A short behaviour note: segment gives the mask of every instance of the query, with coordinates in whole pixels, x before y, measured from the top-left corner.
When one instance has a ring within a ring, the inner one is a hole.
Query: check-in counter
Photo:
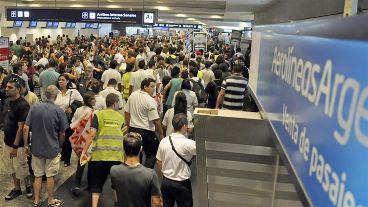
[[[282,165],[273,141],[273,132],[267,121],[263,120],[258,112],[248,112],[224,110],[196,109],[194,117],[196,146],[197,148],[197,176],[199,204],[200,207],[216,207],[263,206],[303,206],[300,202],[285,166]]]

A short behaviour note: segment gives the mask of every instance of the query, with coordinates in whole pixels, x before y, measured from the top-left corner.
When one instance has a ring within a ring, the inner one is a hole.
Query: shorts
[[[119,165],[122,163],[118,161],[90,161],[88,164],[88,175],[87,173],[88,187],[89,191],[93,193],[102,193],[102,190],[105,182],[110,172],[111,167],[115,165]]]
[[[3,146],[3,155],[2,155],[4,163],[6,167],[4,167],[7,174],[15,174],[16,178],[20,180],[26,178],[29,174],[30,176],[27,160],[27,156],[24,152],[26,148],[20,147],[17,150],[17,157],[11,158],[10,159],[10,154],[13,148],[8,146],[5,143]]]
[[[46,173],[46,177],[53,177],[57,175],[59,171],[60,165],[60,156],[61,158],[60,152],[56,157],[52,159],[48,159],[37,157],[33,155],[32,158],[32,168],[34,172],[34,176],[37,177],[41,177],[45,175]]]

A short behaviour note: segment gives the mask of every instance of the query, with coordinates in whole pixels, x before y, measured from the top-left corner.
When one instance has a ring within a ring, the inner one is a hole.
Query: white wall
[[[10,41],[16,41],[20,37],[24,37],[28,34],[33,34],[34,38],[51,35],[51,39],[56,40],[57,35],[61,35],[64,34],[69,36],[69,38],[74,39],[78,34],[78,29],[81,35],[88,36],[88,37],[92,34],[97,37],[108,35],[111,30],[111,24],[102,24],[101,29],[81,29],[84,27],[84,23],[77,23],[76,28],[74,29],[62,29],[65,23],[59,22],[59,28],[55,29],[46,28],[42,28],[39,26],[36,28],[26,28],[30,24],[25,21],[21,28],[13,28],[1,27],[1,36],[8,37]],[[46,25],[43,23],[38,21],[38,25]],[[12,22],[6,26],[10,26],[14,23]]]
[[[43,28],[37,27],[39,28],[29,28],[24,27],[20,28],[1,28],[2,33],[0,34],[5,37],[9,37],[9,40],[15,42],[19,37],[23,37],[23,38],[28,34],[33,34],[33,38],[38,38],[43,36],[47,37],[49,34],[51,37],[51,39],[56,40],[57,35],[61,35],[63,34],[67,35],[71,38],[73,38],[77,35],[76,33],[76,29],[63,29],[59,28],[55,29]],[[29,24],[25,22],[22,24],[24,24],[28,25]]]
[[[81,29],[84,27],[85,23],[77,23],[76,28],[78,28],[81,36],[82,35],[89,37],[92,33],[95,37],[103,37],[110,34],[108,33],[112,31],[112,25],[110,24],[102,24],[102,27],[99,29]]]
[[[112,24],[102,24],[102,26],[99,30],[99,37],[104,37],[106,35],[108,36],[111,31],[112,33]]]

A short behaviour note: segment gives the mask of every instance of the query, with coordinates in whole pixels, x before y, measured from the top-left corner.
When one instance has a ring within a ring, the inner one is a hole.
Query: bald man
[[[64,141],[65,135],[65,131],[69,126],[65,112],[58,106],[54,104],[54,102],[59,92],[58,88],[54,85],[49,85],[44,94],[47,99],[43,102],[35,105],[30,109],[24,127],[23,135],[24,141],[24,145],[28,153],[32,153],[32,167],[34,171],[35,178],[34,185],[34,206],[41,206],[40,198],[40,194],[42,182],[42,176],[46,175],[47,179],[48,206],[61,206],[64,202],[61,200],[55,199],[53,195],[54,191],[54,177],[58,174],[60,162],[60,157],[61,147]],[[32,130],[31,149],[29,149],[28,142],[28,136],[30,127]]]

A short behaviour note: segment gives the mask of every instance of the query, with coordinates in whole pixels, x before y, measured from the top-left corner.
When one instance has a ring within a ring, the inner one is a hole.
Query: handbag
[[[90,126],[93,118],[94,116],[94,110],[92,110],[89,112],[81,119],[79,121],[76,125],[71,128],[74,132],[70,137],[69,139],[71,143],[72,148],[79,158],[81,154],[86,143],[90,138],[89,133]]]
[[[178,157],[190,167],[192,163],[192,160],[188,161],[181,156],[176,150],[174,146],[170,135],[169,138],[169,139],[172,149]]]
[[[68,123],[72,123],[71,122],[73,116],[73,113],[66,113],[67,119],[68,119]],[[68,108],[71,107],[71,98],[73,91],[70,92],[69,101]]]
[[[71,108],[72,109],[72,113],[66,113],[67,119],[68,119],[68,123],[71,123],[72,119],[77,108],[81,107],[83,104],[83,102],[79,101],[75,101],[71,102],[71,98],[73,91],[70,92],[69,103],[68,108]]]

